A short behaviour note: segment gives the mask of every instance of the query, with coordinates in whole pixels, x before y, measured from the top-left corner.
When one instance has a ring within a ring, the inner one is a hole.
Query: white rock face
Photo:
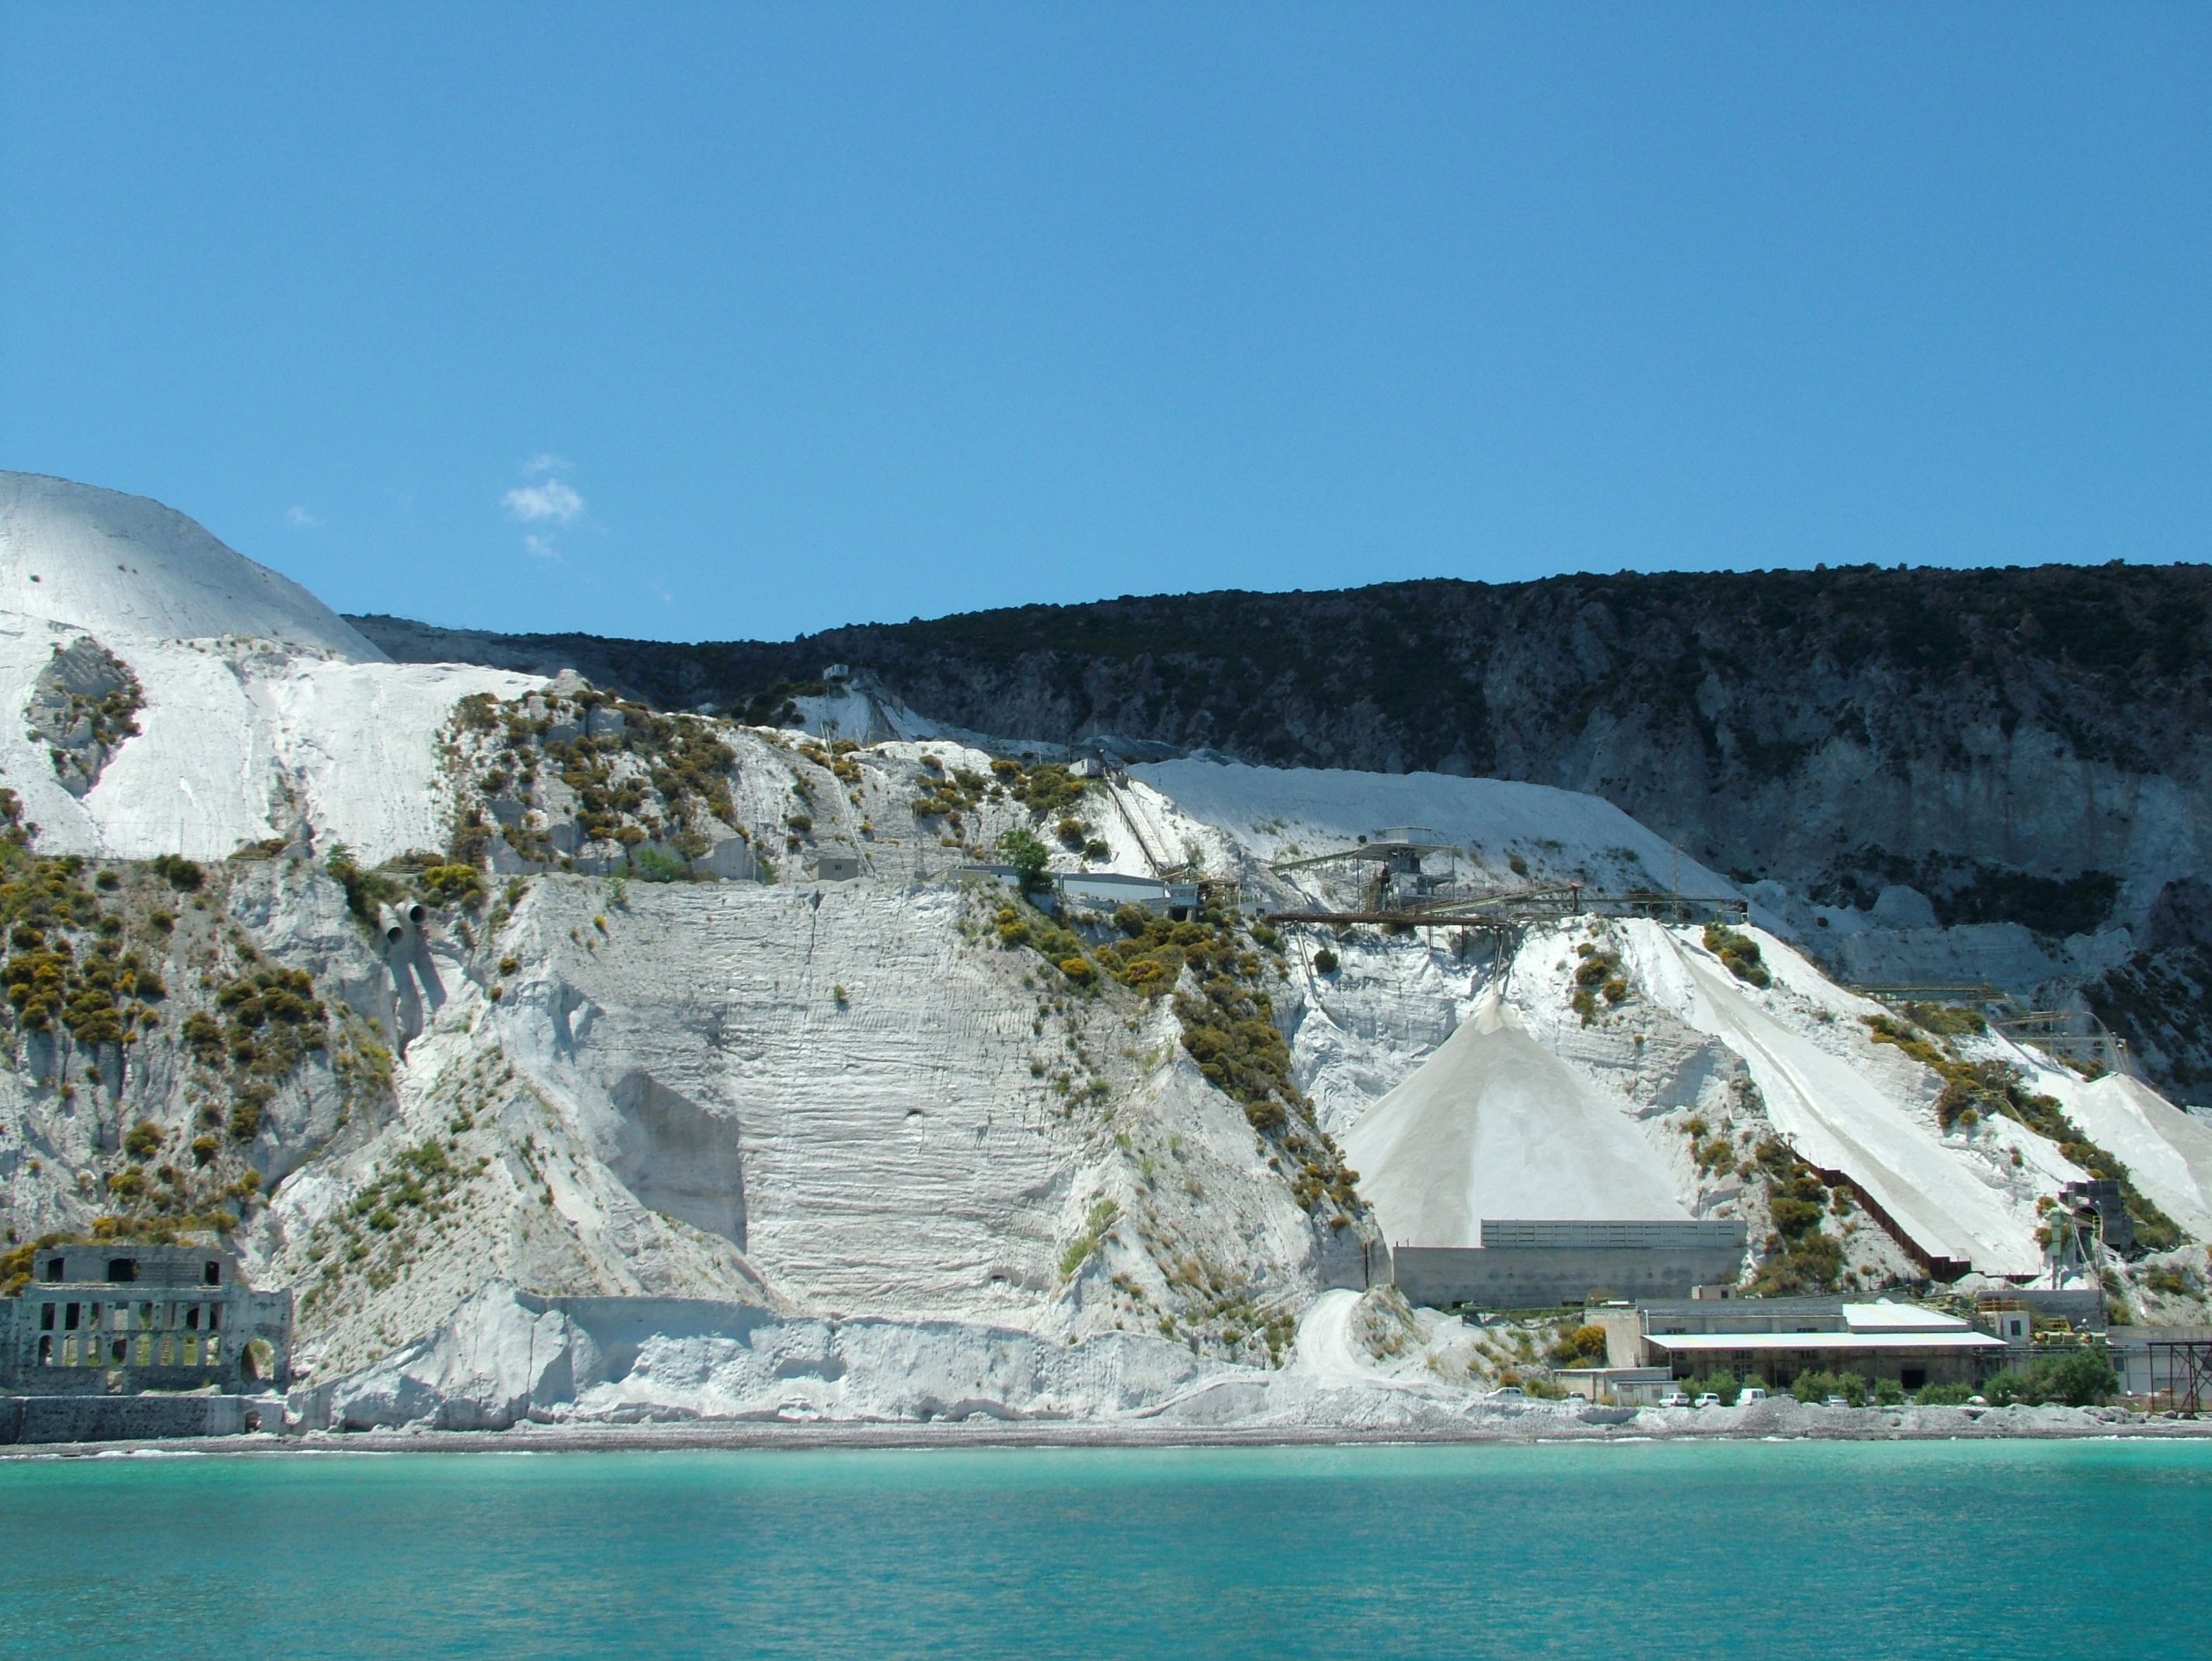
[[[465,666],[396,665],[300,587],[234,552],[184,515],[145,499],[28,474],[0,473],[0,705],[16,713],[0,723],[0,770],[49,850],[145,859],[162,853],[220,860],[245,844],[293,837],[304,826],[323,847],[341,840],[370,862],[445,843],[453,808],[437,741],[458,698],[479,691],[508,698],[538,683],[530,678]],[[75,794],[23,715],[55,654],[88,637],[124,662],[143,690],[135,735],[121,740],[88,792]]]
[[[1833,984],[1777,934],[1755,930],[1775,983],[1741,983],[1686,928],[1582,916],[1528,930],[1510,951],[1441,928],[1397,935],[1290,925],[1245,968],[1326,1130],[1345,1140],[1381,1223],[1297,1194],[1299,1151],[1267,1141],[1185,1053],[1171,999],[1074,989],[1054,963],[995,934],[1002,888],[957,869],[1030,814],[991,786],[991,757],[850,685],[804,711],[814,729],[890,733],[849,758],[727,726],[729,833],[781,863],[774,882],[623,883],[556,870],[495,882],[485,909],[374,946],[319,866],[337,840],[369,863],[446,843],[459,796],[447,747],[459,699],[521,697],[547,683],[483,668],[386,664],[311,599],[154,503],[13,474],[0,478],[0,768],[48,852],[217,861],[251,843],[286,850],[229,868],[162,940],[141,939],[176,999],[95,1092],[25,1038],[0,1080],[0,1194],[20,1234],[85,1226],[105,1202],[122,1130],[143,1116],[180,1147],[210,1119],[173,1034],[208,964],[234,934],[347,1007],[346,1046],[310,1060],[272,1100],[250,1160],[275,1192],[249,1242],[257,1273],[301,1290],[303,1344],[349,1422],[502,1425],[529,1418],[1152,1415],[1173,1423],[1397,1423],[1472,1411],[1466,1338],[1386,1305],[1381,1238],[1472,1244],[1480,1216],[1742,1217],[1759,1240],[1769,1225],[1757,1150],[1773,1138],[1858,1186],[1891,1220],[1843,1225],[1850,1268],[1878,1282],[1932,1255],[2007,1276],[2039,1271],[2036,1202],[2081,1173],[2051,1142],[2008,1122],[1941,1131],[1936,1074],[1867,1031],[1876,1007]],[[1273,770],[1190,759],[1140,768],[1127,788],[1085,795],[1054,864],[1137,873],[1178,863],[1242,886],[1248,913],[1354,899],[1373,867],[1270,867],[1402,824],[1457,846],[1462,874],[1496,884],[1735,891],[1610,806],[1574,793],[1476,779]],[[2082,1081],[1991,1039],[2192,1235],[2212,1233],[2212,1134],[2131,1080]],[[56,652],[90,637],[126,665],[143,693],[136,724],[71,790],[21,713]],[[1627,990],[1584,1015],[1571,1006],[1577,950],[1613,953]],[[965,821],[914,815],[915,798],[972,773]],[[435,1202],[398,1216],[388,1197],[432,1165]],[[857,878],[815,880],[809,856],[851,854]],[[1928,919],[1900,893],[1885,916],[1904,935]],[[580,790],[549,755],[541,801]],[[386,1043],[389,1084],[362,1079]]]
[[[127,641],[249,637],[358,662],[383,662],[386,655],[302,587],[233,551],[186,516],[151,500],[39,475],[0,471],[0,591],[8,611],[92,634],[114,648]]]

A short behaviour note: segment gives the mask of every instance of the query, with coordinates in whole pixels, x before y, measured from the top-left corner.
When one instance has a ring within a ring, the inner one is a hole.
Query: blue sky
[[[1303,6],[58,6],[0,2],[0,462],[161,497],[345,610],[385,610],[458,625],[754,638],[1002,604],[1212,587],[1315,588],[1419,575],[1510,581],[1566,570],[2204,559],[2212,503],[2212,8]]]

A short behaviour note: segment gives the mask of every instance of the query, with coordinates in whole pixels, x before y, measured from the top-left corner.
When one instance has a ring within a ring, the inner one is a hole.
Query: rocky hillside
[[[1881,570],[1571,577],[1504,587],[1433,581],[1316,594],[1212,593],[984,612],[927,622],[842,629],[785,643],[670,643],[445,631],[374,616],[352,621],[397,659],[475,661],[540,673],[564,666],[662,706],[750,706],[761,717],[835,661],[871,672],[914,709],[959,726],[1066,741],[1100,733],[1216,750],[1256,763],[1514,777],[1598,794],[1731,869],[1801,882],[1958,865],[1939,885],[1961,922],[2081,903],[1973,879],[1982,864],[2061,879],[2128,866],[2146,791],[2193,830],[2203,828],[2212,739],[2212,567],[2115,566],[1981,571]]]
[[[1971,571],[1887,569],[1569,577],[1505,587],[1429,581],[1324,593],[1218,593],[1032,607],[831,631],[788,642],[671,643],[446,631],[382,617],[351,620],[397,660],[467,661],[542,673],[564,666],[661,705],[726,709],[757,721],[783,718],[830,663],[850,665],[928,717],[962,727],[1066,742],[1100,734],[1217,751],[1249,762],[1499,776],[1563,787],[1608,799],[1708,864],[1828,905],[1869,912],[1884,889],[1907,885],[1928,901],[1934,926],[2014,925],[2050,942],[2125,926],[2130,936],[2093,961],[2053,965],[2172,1080],[2197,1089],[2212,1079],[2212,1050],[2199,1015],[2212,972],[2212,933],[2196,884],[2212,835],[2212,567],[2115,565]]]

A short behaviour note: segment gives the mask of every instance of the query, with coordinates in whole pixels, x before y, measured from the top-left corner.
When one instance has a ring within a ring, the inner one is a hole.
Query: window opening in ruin
[[[217,1286],[221,1284],[221,1265],[218,1260],[208,1260],[204,1264],[204,1283],[209,1286]]]
[[[41,1329],[50,1331],[54,1329],[56,1305],[51,1302],[41,1305],[40,1325]]]
[[[59,1283],[64,1278],[64,1259],[58,1256],[47,1259],[43,1269],[43,1279],[51,1283]]]
[[[259,1381],[273,1375],[275,1351],[266,1340],[256,1338],[246,1343],[241,1354],[241,1377],[247,1380]]]
[[[187,1334],[182,1342],[182,1365],[188,1367],[197,1367],[199,1363],[199,1347],[197,1333]]]
[[[118,1257],[109,1259],[106,1267],[106,1280],[111,1283],[128,1283],[135,1281],[138,1277],[138,1262],[137,1259]]]
[[[137,1323],[140,1329],[148,1330],[153,1327],[155,1305],[150,1302],[142,1302],[137,1305]]]
[[[149,1336],[141,1335],[137,1342],[136,1364],[141,1367],[149,1366],[152,1360],[152,1341]]]
[[[112,1340],[110,1349],[111,1359],[113,1364],[119,1366],[125,1364],[127,1355],[128,1340],[121,1338]]]
[[[39,1360],[41,1366],[52,1366],[54,1358],[54,1348],[53,1341],[51,1336],[41,1336],[39,1344]]]
[[[185,1323],[185,1329],[190,1331],[197,1332],[199,1329],[201,1311],[199,1305],[191,1305],[186,1307]]]
[[[217,1366],[220,1362],[221,1339],[211,1336],[206,1342],[204,1354],[204,1365],[211,1368]]]
[[[175,1365],[175,1342],[173,1337],[166,1335],[161,1339],[160,1350],[160,1365],[165,1368]]]
[[[65,1306],[64,1325],[65,1329],[73,1331],[80,1327],[82,1311],[81,1305],[75,1302],[70,1302]]]
[[[216,1305],[209,1306],[207,1312],[207,1327],[210,1331],[220,1330],[221,1325],[222,1305]]]

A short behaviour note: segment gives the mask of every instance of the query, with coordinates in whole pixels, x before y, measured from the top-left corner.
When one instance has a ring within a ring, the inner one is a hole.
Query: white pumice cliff
[[[0,1073],[0,1214],[11,1248],[47,1232],[228,1226],[262,1281],[297,1289],[301,1356],[337,1422],[494,1427],[526,1419],[1146,1417],[1170,1422],[1381,1423],[1474,1411],[1501,1355],[1455,1318],[1406,1310],[1387,1282],[1392,1244],[1458,1244],[1481,1216],[1743,1219],[1748,1285],[1880,1287],[1948,1261],[1987,1279],[2047,1271],[2045,1208],[2094,1144],[2171,1228],[2120,1293],[2148,1317],[2199,1309],[2212,1210],[2212,1129],[2131,1077],[2089,1078],[1988,1030],[1938,1033],[1830,980],[1803,952],[1810,902],[1765,883],[1748,894],[1594,796],[1489,779],[1233,765],[1200,756],[1136,764],[1119,782],[1072,775],[1049,749],[945,727],[865,688],[811,696],[783,729],[647,709],[581,682],[457,665],[395,664],[310,597],[156,503],[11,473],[0,476],[0,777],[9,792],[6,1070]],[[1370,867],[1296,862],[1419,825],[1467,885],[1748,900],[1741,933],[1633,916],[1551,916],[1512,936],[1262,922],[1269,912],[1356,909]],[[1010,831],[1034,835],[1052,869],[1206,883],[1188,916],[1036,909],[988,869]],[[1823,1202],[1809,1226],[1780,1203],[1809,1183]]]

